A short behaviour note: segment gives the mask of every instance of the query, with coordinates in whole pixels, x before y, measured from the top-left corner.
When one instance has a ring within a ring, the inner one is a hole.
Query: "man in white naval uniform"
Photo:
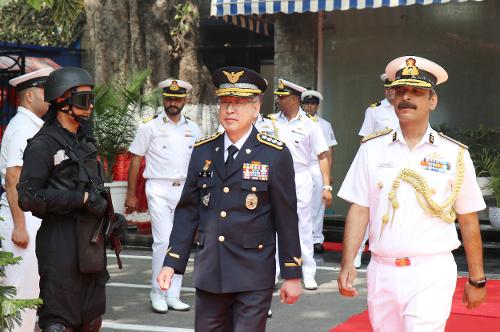
[[[169,79],[158,83],[163,92],[164,113],[156,116],[139,127],[137,134],[129,149],[132,154],[129,171],[126,205],[127,209],[132,210],[137,206],[136,185],[142,155],[146,157],[146,167],[143,175],[146,180],[146,194],[148,205],[152,218],[153,243],[151,291],[150,298],[154,312],[165,313],[170,309],[182,311],[189,310],[189,306],[180,300],[180,294],[182,279],[182,275],[175,275],[172,281],[172,287],[166,292],[161,291],[156,279],[162,267],[164,259],[168,249],[170,235],[173,225],[173,216],[183,188],[187,174],[187,170],[193,147],[195,142],[201,135],[198,125],[181,114],[188,93],[192,87],[188,82],[176,79]]]
[[[368,288],[368,306],[370,321],[375,332],[443,332],[449,315],[456,283],[457,267],[451,251],[460,246],[454,222],[458,218],[469,271],[469,282],[465,285],[463,303],[469,308],[475,308],[486,299],[486,281],[483,268],[481,239],[477,212],[486,208],[475,176],[474,167],[466,146],[435,131],[429,124],[430,113],[436,109],[438,99],[435,89],[436,85],[445,82],[448,76],[445,70],[434,62],[415,56],[405,56],[391,61],[386,68],[386,72],[393,81],[395,111],[399,119],[399,127],[365,137],[338,194],[342,198],[352,203],[347,216],[344,237],[344,249],[338,281],[340,294],[354,297],[358,292],[353,286],[357,274],[353,261],[368,223],[370,246],[372,256],[367,270]]]
[[[297,197],[297,211],[299,218],[299,231],[303,263],[302,265],[304,288],[311,290],[318,288],[315,280],[316,264],[313,257],[314,253],[313,244],[313,227],[311,211],[313,183],[309,167],[313,154],[317,156],[323,180],[323,189],[322,198],[329,207],[332,199],[329,166],[327,156],[329,149],[319,125],[310,119],[300,106],[300,97],[305,88],[280,78],[278,88],[274,93],[277,97],[280,112],[269,116],[274,126],[275,137],[285,142],[292,155],[294,166]],[[277,266],[277,275],[279,272],[279,266]]]
[[[324,252],[323,241],[324,243],[323,226],[323,222],[325,210],[325,205],[322,199],[323,185],[323,180],[317,157],[313,152],[311,163],[309,167],[312,176],[313,184],[312,214],[313,226],[313,233],[314,253],[320,253]],[[331,171],[333,164],[333,151],[334,147],[337,143],[331,123],[321,117],[317,114],[320,104],[323,99],[322,95],[318,91],[312,90],[302,92],[301,99],[304,110],[313,121],[319,124],[321,128],[329,149],[327,153],[327,158],[329,166],[329,171]]]
[[[390,87],[391,80],[387,78],[386,72],[379,76],[384,83],[384,91],[385,99],[369,105],[366,109],[363,123],[359,131],[358,135],[365,136],[384,129],[387,128],[396,128],[399,124],[392,102],[394,98],[394,89]]]
[[[49,105],[44,100],[44,85],[48,76],[53,70],[52,68],[44,68],[9,80],[10,84],[15,87],[19,98],[17,113],[10,121],[2,139],[0,158],[0,167],[2,186],[5,191],[1,196],[0,205],[0,216],[5,220],[0,222],[0,235],[2,239],[2,249],[22,258],[19,264],[6,266],[5,271],[6,277],[4,281],[4,285],[15,286],[17,290],[16,298],[37,298],[39,294],[39,279],[37,259],[35,253],[35,242],[36,234],[41,224],[41,220],[35,217],[29,212],[23,212],[18,205],[18,196],[16,188],[23,164],[23,154],[27,144],[27,140],[33,137],[43,125],[42,116],[47,112]],[[22,322],[20,326],[16,325],[13,331],[24,332],[34,330],[36,318],[36,310],[28,309],[21,313]]]
[[[399,120],[396,115],[392,102],[394,98],[394,89],[389,86],[393,82],[387,78],[387,74],[384,72],[380,77],[380,78],[384,84],[384,94],[386,98],[381,101],[372,104],[366,109],[363,123],[358,135],[362,136],[362,137],[385,129],[386,128],[395,128],[399,126]],[[354,265],[357,269],[361,266],[362,260],[362,254],[365,248],[365,245],[368,239],[368,228],[365,235],[354,261]]]

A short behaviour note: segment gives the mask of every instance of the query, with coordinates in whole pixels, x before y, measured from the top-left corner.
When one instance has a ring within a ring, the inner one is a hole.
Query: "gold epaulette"
[[[150,117],[146,117],[148,118],[143,119],[143,122],[144,124],[151,121],[152,120],[158,117],[158,114]]]
[[[439,132],[439,135],[443,138],[448,140],[458,145],[463,148],[468,149],[468,146],[452,138],[447,136],[441,132]]]
[[[369,105],[370,108],[374,108],[379,106],[381,105],[381,101],[374,103]]]
[[[386,135],[393,131],[394,130],[390,128],[386,128],[386,129],[381,130],[368,135],[363,137],[361,140],[361,143],[364,143],[372,139],[382,136]]]
[[[196,141],[194,145],[196,147],[211,141],[214,140],[219,137],[222,133],[221,132],[217,132],[209,136],[204,137]]]
[[[317,122],[318,120],[317,118],[309,113],[306,112],[308,119],[309,117],[312,121]]]
[[[276,113],[272,113],[265,116],[265,117],[271,120],[275,120],[277,119],[277,115]]]
[[[285,143],[279,140],[274,137],[261,132],[262,133],[257,134],[257,140],[262,143],[270,146],[275,148],[279,150],[283,150],[284,146],[285,148]]]

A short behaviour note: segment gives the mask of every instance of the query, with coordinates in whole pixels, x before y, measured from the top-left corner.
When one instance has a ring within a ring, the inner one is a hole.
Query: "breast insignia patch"
[[[223,134],[221,132],[217,132],[209,136],[204,137],[196,141],[194,145],[196,147],[202,145],[206,143],[214,140],[219,137],[219,136]]]
[[[262,143],[270,146],[275,148],[279,150],[283,150],[284,146],[285,148],[285,143],[284,143],[281,141],[272,136],[270,136],[264,133],[261,133],[257,134],[257,140]]]
[[[144,119],[143,118],[143,123],[145,124],[158,117],[158,115],[153,115],[155,116],[148,117]]]
[[[363,137],[361,140],[361,143],[364,143],[372,139],[382,136],[386,135],[393,131],[394,130],[390,128],[386,128],[386,129],[381,130],[368,135]]]
[[[468,149],[468,146],[452,138],[447,136],[441,132],[439,132],[439,135],[443,138],[448,140],[458,145],[463,148]]]

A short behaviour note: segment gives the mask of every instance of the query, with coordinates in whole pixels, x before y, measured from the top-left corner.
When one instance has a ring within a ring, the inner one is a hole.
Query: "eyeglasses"
[[[72,95],[66,99],[66,103],[69,105],[75,106],[82,109],[89,109],[91,105],[94,105],[95,100],[95,96],[93,92],[89,91],[81,91],[83,92],[78,92],[72,93]]]

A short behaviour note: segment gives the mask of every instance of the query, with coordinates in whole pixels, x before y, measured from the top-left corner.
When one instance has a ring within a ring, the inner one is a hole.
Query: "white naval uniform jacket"
[[[387,211],[389,202],[388,195],[394,180],[402,168],[409,168],[418,172],[435,192],[432,199],[441,204],[450,197],[456,178],[457,157],[461,146],[447,138],[442,137],[429,126],[421,141],[410,151],[399,128],[388,134],[371,139],[361,145],[337,195],[347,201],[369,208],[369,232],[370,250],[378,256],[395,257],[409,257],[450,252],[460,245],[454,223],[446,223],[438,217],[429,216],[419,205],[413,187],[402,180],[396,196],[400,206],[395,212],[393,223],[389,222],[381,233],[383,216]],[[463,182],[454,206],[456,214],[466,214],[485,209],[485,204],[476,180],[474,168],[468,152],[465,148],[464,157],[465,169]],[[392,217],[393,208],[389,213],[389,221]]]
[[[275,118],[275,136],[279,139],[286,143],[293,157],[294,167],[296,173],[307,169],[313,160],[311,156],[316,156],[329,150],[323,133],[319,124],[310,119],[304,111],[300,109],[296,117],[289,120],[280,112],[271,116]]]
[[[197,124],[182,115],[178,123],[174,123],[165,115],[160,114],[151,120],[141,125],[129,149],[131,153],[141,156],[145,156],[146,160],[146,167],[144,173],[144,178],[149,179],[163,179],[178,180],[185,179],[187,175],[187,169],[195,141],[202,136]]]
[[[370,105],[366,110],[364,120],[361,128],[359,132],[359,136],[365,136],[378,131],[382,130],[386,128],[394,128],[399,127],[399,120],[395,112],[394,107],[386,98],[378,103]]]

